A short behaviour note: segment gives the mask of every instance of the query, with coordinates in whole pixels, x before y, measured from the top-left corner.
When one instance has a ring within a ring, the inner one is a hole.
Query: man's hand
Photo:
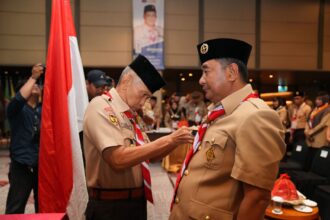
[[[183,144],[192,144],[194,140],[194,138],[192,134],[192,131],[187,127],[184,126],[180,128],[172,133],[173,134],[168,135],[169,138],[171,138],[171,143],[169,144],[173,146],[173,145],[177,146]]]
[[[39,64],[35,64],[32,69],[31,79],[32,78],[36,80],[40,78],[38,77],[42,76],[40,75],[44,73],[44,69],[45,69],[42,65],[41,63],[37,63]]]

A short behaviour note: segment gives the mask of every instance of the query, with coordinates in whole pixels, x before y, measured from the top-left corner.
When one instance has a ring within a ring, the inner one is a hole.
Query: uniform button
[[[175,203],[179,203],[179,201],[180,201],[178,197],[175,198]]]
[[[198,148],[198,152],[199,151],[202,149],[201,144]]]
[[[189,173],[189,171],[187,170],[186,171],[185,169],[184,174],[186,177]]]
[[[210,216],[206,215],[208,216],[205,216],[205,220],[210,220],[211,219]]]

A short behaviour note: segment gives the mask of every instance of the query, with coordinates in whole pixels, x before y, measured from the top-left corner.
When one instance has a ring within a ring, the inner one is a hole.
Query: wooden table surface
[[[273,219],[292,220],[318,220],[319,218],[319,211],[317,207],[314,207],[312,212],[310,213],[305,213],[297,211],[292,207],[282,207],[283,214],[280,215],[272,213],[272,207],[273,206],[269,205],[266,210],[265,215],[266,219]]]

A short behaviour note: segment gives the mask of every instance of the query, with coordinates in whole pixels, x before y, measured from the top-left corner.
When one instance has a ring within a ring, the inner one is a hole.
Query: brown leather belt
[[[88,192],[89,196],[90,199],[99,200],[126,200],[142,198],[145,196],[144,190],[143,186],[142,188],[124,189],[104,189],[92,188],[88,188]]]

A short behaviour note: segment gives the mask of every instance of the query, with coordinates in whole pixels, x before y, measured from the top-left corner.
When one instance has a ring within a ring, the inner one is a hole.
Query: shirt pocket
[[[204,144],[203,149],[203,156],[204,166],[210,169],[216,169],[220,168],[223,162],[225,155],[225,151],[228,138],[228,136],[225,132],[221,131],[221,132],[214,133],[206,138],[204,138],[203,143]]]
[[[212,219],[229,220],[233,220],[233,213],[226,210],[220,209],[200,202],[195,200],[190,200],[189,205],[188,213],[189,219],[194,219],[198,220],[203,219]]]

